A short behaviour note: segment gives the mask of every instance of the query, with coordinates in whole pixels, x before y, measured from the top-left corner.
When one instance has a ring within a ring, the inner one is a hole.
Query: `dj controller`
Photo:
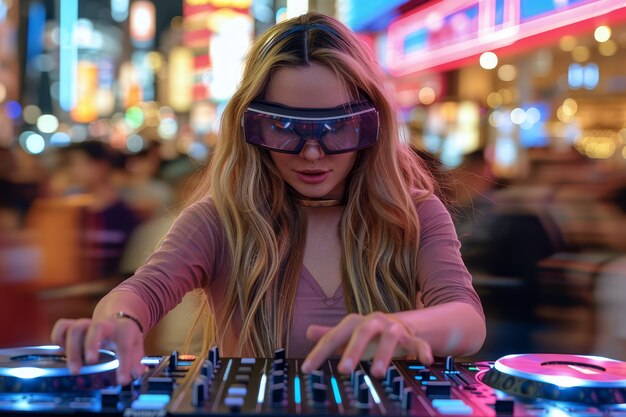
[[[116,385],[115,374],[118,362],[113,352],[101,349],[98,363],[83,366],[79,375],[70,375],[62,349],[56,346],[36,346],[12,349],[0,349],[0,414],[50,415],[73,414],[150,417],[165,416],[223,416],[244,415],[279,416],[294,415],[331,417],[345,415],[438,417],[445,416],[626,417],[626,362],[592,356],[549,354],[509,355],[492,362],[457,362],[450,356],[427,367],[413,360],[394,360],[382,379],[369,374],[369,362],[362,362],[350,376],[336,372],[337,361],[331,359],[316,371],[306,374],[299,369],[301,360],[286,358],[284,350],[277,350],[272,358],[221,358],[218,347],[212,347],[204,357],[178,354],[145,357],[142,362],[149,368],[147,372],[127,386]]]

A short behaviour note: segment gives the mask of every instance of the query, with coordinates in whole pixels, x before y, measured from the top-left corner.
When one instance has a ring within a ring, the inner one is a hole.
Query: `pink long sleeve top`
[[[187,292],[197,288],[203,289],[214,313],[218,316],[223,310],[221,306],[223,301],[219,295],[224,293],[227,284],[230,255],[220,219],[211,200],[207,199],[193,204],[182,212],[156,251],[135,274],[112,291],[132,291],[142,299],[152,327],[169,311],[179,303]],[[474,307],[484,319],[484,315],[479,297],[472,286],[471,277],[460,256],[460,245],[450,215],[439,199],[431,197],[416,204],[421,230],[418,269],[415,274],[424,307],[455,301],[466,303]],[[347,314],[341,284],[333,296],[328,298],[310,272],[302,266],[296,294],[294,315],[290,333],[287,337],[287,354],[291,357],[305,357],[314,345],[304,336],[310,324],[334,326]],[[223,353],[233,355],[241,317],[234,319],[230,329],[218,329],[224,336],[226,346],[220,346]]]

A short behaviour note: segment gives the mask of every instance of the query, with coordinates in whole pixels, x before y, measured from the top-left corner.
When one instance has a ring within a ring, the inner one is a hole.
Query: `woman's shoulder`
[[[215,204],[211,197],[206,197],[191,203],[186,207],[185,207],[181,213],[181,216],[183,213],[188,214],[192,214],[206,216],[216,216],[217,212]]]
[[[446,221],[450,216],[450,212],[441,198],[434,193],[426,190],[420,190],[416,189],[412,191],[413,200],[415,203],[417,214],[421,222],[438,218]]]
[[[433,192],[428,190],[415,188],[411,190],[411,195],[414,202],[418,210],[441,209],[445,210],[445,206],[441,199]]]
[[[193,202],[183,209],[178,216],[177,223],[182,224],[192,225],[196,228],[210,228],[216,230],[216,231],[221,230],[221,221],[214,202],[209,196],[200,200]]]

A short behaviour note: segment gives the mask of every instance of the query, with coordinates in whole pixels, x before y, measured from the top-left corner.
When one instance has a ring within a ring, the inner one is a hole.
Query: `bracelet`
[[[131,320],[137,325],[141,333],[144,334],[144,330],[142,325],[139,320],[135,317],[124,312],[125,311],[120,311],[116,313],[115,313],[113,317],[116,318],[130,319]]]

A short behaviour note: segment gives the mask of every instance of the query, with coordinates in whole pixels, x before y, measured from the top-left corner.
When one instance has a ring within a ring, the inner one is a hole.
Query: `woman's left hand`
[[[367,360],[372,359],[371,374],[376,377],[383,377],[393,357],[404,356],[408,354],[416,354],[422,364],[428,365],[434,362],[431,347],[425,340],[415,336],[404,322],[390,314],[375,312],[364,316],[357,314],[349,314],[335,327],[312,325],[307,329],[307,338],[317,343],[302,365],[301,370],[306,373],[318,368],[325,360],[334,355],[342,355],[337,370],[341,373],[347,374],[354,371],[360,360]]]

